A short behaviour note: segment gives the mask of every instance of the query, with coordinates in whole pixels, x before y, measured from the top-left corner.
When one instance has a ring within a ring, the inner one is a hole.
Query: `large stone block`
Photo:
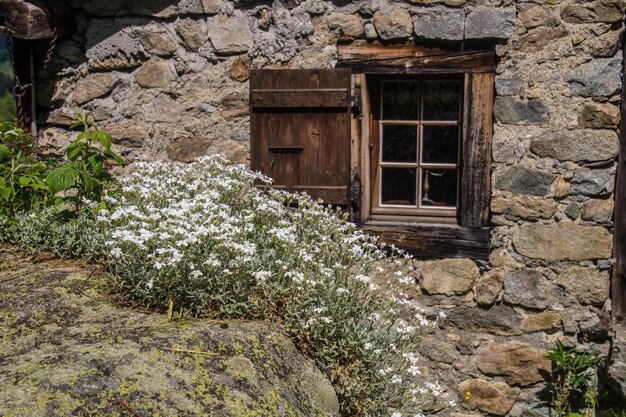
[[[495,268],[481,276],[476,283],[475,290],[476,300],[479,305],[484,306],[490,306],[495,303],[503,287],[504,275],[505,275],[503,269],[499,268]]]
[[[380,38],[384,40],[400,40],[409,38],[413,31],[413,25],[411,16],[407,10],[400,8],[394,8],[389,12],[385,13],[378,11],[374,14],[373,23]]]
[[[524,333],[542,332],[549,333],[553,333],[561,329],[561,317],[560,313],[552,311],[545,311],[539,313],[526,315],[523,320],[522,329]]]
[[[465,39],[507,39],[512,35],[515,28],[515,7],[497,7],[478,6],[473,8],[467,16],[465,22]]]
[[[150,53],[161,56],[171,56],[176,50],[176,45],[166,33],[158,32],[148,30],[137,32],[137,37],[147,52]]]
[[[172,77],[172,74],[169,69],[168,62],[164,60],[154,59],[145,63],[138,71],[135,76],[137,83],[144,88],[167,88]]]
[[[560,261],[565,260],[581,261],[582,260],[607,258],[611,257],[611,236],[605,227],[586,226],[565,222],[547,224],[529,224],[521,226],[514,234],[512,240],[515,250],[519,253],[530,258]]]
[[[610,23],[621,22],[623,19],[623,15],[626,8],[626,3],[622,0],[597,0],[580,4],[572,4],[564,7],[561,16],[564,21],[570,23],[590,23],[597,22]]]
[[[489,309],[466,307],[461,307],[455,308],[449,311],[445,324],[467,331],[478,332],[486,332],[498,335],[508,335],[520,333],[521,316],[511,307],[503,305],[497,305]]]
[[[612,217],[614,205],[613,200],[614,199],[608,198],[604,199],[592,199],[585,202],[582,209],[581,215],[582,219],[599,223],[605,223],[610,221]]]
[[[536,6],[524,11],[523,11],[518,14],[518,18],[519,18],[526,29],[531,29],[537,27],[551,27],[556,26],[558,22],[557,18],[551,8],[544,7],[540,6]]]
[[[534,153],[542,157],[549,157],[557,159],[561,161],[573,161],[577,162],[584,161],[590,162],[601,161],[612,159],[617,155],[619,148],[617,135],[614,131],[606,130],[563,130],[548,132],[533,139],[530,144],[530,150]]]
[[[357,15],[340,13],[331,13],[327,19],[327,26],[332,30],[337,30],[342,36],[353,38],[358,38],[364,36],[364,27],[362,21]]]
[[[417,13],[414,17],[414,33],[419,38],[437,40],[462,40],[464,35],[464,27],[465,15],[462,10],[434,9],[426,9]]]
[[[545,287],[542,274],[534,270],[515,270],[506,274],[504,281],[504,301],[509,304],[516,305],[532,309],[544,310],[548,305]]]
[[[536,52],[543,49],[548,46],[553,45],[556,40],[566,37],[568,35],[568,31],[564,27],[560,26],[554,27],[546,26],[544,27],[538,27],[521,36],[516,45],[517,50],[525,52]]]
[[[207,29],[202,21],[189,18],[185,18],[178,21],[175,26],[175,30],[182,39],[187,47],[192,50],[197,50],[207,42]]]
[[[578,117],[579,127],[597,129],[613,129],[617,127],[620,121],[620,112],[618,107],[607,103],[594,103],[584,105],[580,112]]]
[[[118,80],[111,73],[97,73],[88,75],[77,82],[73,97],[73,101],[77,104],[83,104],[94,99],[105,95],[112,91]]]
[[[538,196],[544,196],[549,192],[551,183],[555,180],[555,175],[533,170],[519,166],[513,166],[500,170],[495,173],[495,184],[497,189],[523,194],[528,194]]]
[[[472,285],[477,277],[479,272],[478,268],[474,262],[468,259],[446,259],[442,260],[425,262],[421,274],[421,286],[428,294],[444,294],[448,296],[465,293],[470,290]]]
[[[551,368],[551,364],[549,360],[545,359],[546,351],[539,348],[530,346],[526,343],[520,342],[515,342],[504,344],[492,342],[480,350],[476,358],[476,367],[484,374],[490,376],[502,376],[508,384],[512,385],[527,386],[543,381],[550,375]]]
[[[503,75],[495,77],[495,85],[496,91],[499,96],[506,96],[517,95],[520,91],[523,85],[523,78],[519,75]]]
[[[206,155],[212,143],[211,139],[204,137],[190,137],[180,139],[170,144],[166,151],[170,160],[188,163],[193,162],[194,159]]]
[[[461,382],[458,386],[458,397],[467,399],[464,404],[472,408],[478,409],[484,412],[501,416],[506,415],[511,409],[517,400],[521,389],[512,387],[503,382],[497,381],[489,381],[481,379],[471,379]]]
[[[519,98],[514,96],[508,97],[496,97],[494,108],[494,113],[496,120],[504,124],[533,125],[537,125],[545,123],[549,120],[548,109],[542,99],[535,98],[524,101]]]
[[[569,84],[569,88],[571,93],[576,96],[593,97],[609,97],[617,93],[621,87],[622,55],[620,52],[615,58],[600,58],[594,59],[575,68],[568,73],[566,78]]]
[[[535,219],[540,218],[547,219],[552,217],[558,208],[558,204],[555,200],[525,195],[505,197],[496,197],[491,200],[491,210],[493,213],[509,215],[525,219]]]
[[[609,279],[608,272],[598,270],[594,268],[588,268],[575,266],[561,272],[556,279],[556,283],[575,298],[580,304],[602,306],[609,296]]]
[[[254,42],[248,19],[229,16],[208,17],[208,36],[217,52],[223,54],[238,54],[247,52],[252,46]]]
[[[609,194],[613,192],[614,186],[614,168],[602,169],[589,169],[583,168],[574,172],[574,175],[571,181],[572,185],[571,190],[571,194],[579,194],[593,196]]]

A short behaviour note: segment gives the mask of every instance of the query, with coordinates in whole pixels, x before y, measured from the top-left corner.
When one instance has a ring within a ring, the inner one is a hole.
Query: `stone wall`
[[[233,160],[246,163],[249,158],[248,68],[323,68],[335,65],[338,37],[388,40],[494,42],[498,56],[493,147],[492,248],[489,263],[465,259],[416,262],[417,301],[447,315],[441,331],[423,341],[424,377],[442,382],[446,397],[460,404],[454,412],[506,415],[546,415],[544,379],[551,365],[542,357],[558,338],[608,352],[606,328],[611,307],[608,299],[611,253],[613,198],[622,62],[623,0],[519,0],[392,0],[348,1],[300,0],[264,1],[242,0],[119,1],[73,0],[79,30],[70,38],[60,40],[53,60],[38,91],[39,121],[48,139],[66,141],[70,115],[81,109],[91,110],[101,125],[111,131],[119,151],[129,159],[141,154],[185,162],[203,154],[221,152]]]

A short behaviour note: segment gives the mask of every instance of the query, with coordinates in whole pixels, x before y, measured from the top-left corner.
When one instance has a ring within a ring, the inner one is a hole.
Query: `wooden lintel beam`
[[[66,35],[72,33],[74,24],[72,12],[68,5],[62,1],[56,0],[4,0],[0,2],[0,33],[20,39],[29,40],[45,39],[53,37],[55,28],[59,36]]]

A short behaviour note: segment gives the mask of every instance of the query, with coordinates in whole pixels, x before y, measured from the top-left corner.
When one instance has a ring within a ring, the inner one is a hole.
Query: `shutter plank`
[[[475,73],[466,75],[466,84],[464,124],[464,145],[463,170],[461,188],[461,205],[460,222],[462,226],[472,228],[487,227],[489,220],[489,202],[491,191],[490,169],[491,161],[491,149],[493,129],[494,73]]]
[[[350,160],[350,69],[324,69],[320,70],[252,70],[250,80],[251,137],[251,166],[274,179],[274,186],[280,189],[305,192],[316,199],[320,198],[327,203],[347,206],[350,200],[349,186]]]

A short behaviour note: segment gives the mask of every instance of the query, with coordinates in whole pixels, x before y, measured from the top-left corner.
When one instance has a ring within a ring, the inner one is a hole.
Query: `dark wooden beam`
[[[55,28],[57,36],[62,36],[72,33],[74,29],[74,19],[71,9],[65,2],[58,0],[2,0],[0,3],[0,33],[20,39],[32,40],[52,38],[55,33]]]
[[[622,326],[626,326],[626,203],[625,205],[626,194],[626,86],[624,82],[626,74],[625,70],[622,77],[621,110],[621,117],[619,137],[619,150],[615,195],[613,256],[617,259],[612,269],[611,286],[612,314],[613,322]],[[626,41],[622,46],[626,53]]]

